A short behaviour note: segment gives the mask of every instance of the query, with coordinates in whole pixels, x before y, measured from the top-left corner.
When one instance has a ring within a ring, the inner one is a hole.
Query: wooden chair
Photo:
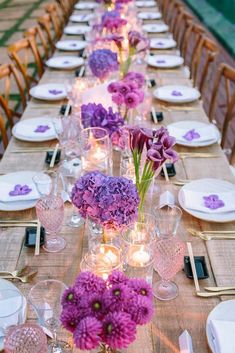
[[[38,50],[43,60],[44,59],[49,59],[53,52],[53,50],[50,46],[46,38],[45,33],[39,25],[38,26],[32,27],[28,29],[24,32],[24,37],[33,37],[35,44],[36,42],[37,48]]]
[[[60,38],[62,34],[62,30],[65,24],[64,20],[60,12],[57,4],[55,3],[49,3],[51,4],[47,4],[45,7],[46,12],[49,14],[55,33],[55,38],[56,40],[60,39]]]
[[[233,118],[235,117],[234,113],[235,107],[235,69],[225,63],[221,63],[219,67],[216,77],[213,90],[212,89],[211,101],[209,109],[209,117],[210,121],[218,123],[220,119],[218,117],[222,111],[224,118],[221,128],[222,134],[221,144],[222,148],[225,148],[226,140],[228,136],[227,135],[230,126]],[[232,145],[232,151],[235,152],[235,146],[233,138]],[[234,159],[234,153],[230,156]]]
[[[47,13],[38,18],[38,23],[39,25],[46,34],[50,49],[51,49],[53,53],[55,49],[55,42],[58,40],[56,39],[57,35],[51,19],[51,16]]]
[[[180,7],[176,18],[173,30],[173,36],[177,43],[178,48],[180,49],[182,46],[182,42],[184,39],[187,28],[187,25],[188,21],[193,21],[193,16],[187,11],[182,7]]]
[[[16,95],[21,104],[21,110],[23,111],[26,107],[27,100],[26,97],[26,90],[23,82],[24,82],[16,68],[11,64],[4,64],[0,66],[0,85],[1,89],[0,100],[0,106],[9,122],[10,127],[12,128],[14,124],[14,117],[20,118],[21,114],[15,108],[16,100],[13,99],[15,96]],[[14,90],[14,97],[12,94]]]
[[[62,15],[66,24],[67,20],[68,22],[69,17],[71,14],[73,10],[73,3],[75,2],[71,2],[68,0],[56,0],[57,3],[61,9]]]
[[[215,42],[210,39],[206,37],[202,36],[202,37],[196,49],[195,50],[195,54],[192,59],[191,73],[191,77],[193,81],[194,86],[197,86],[200,92],[203,93],[206,83],[210,78],[209,75],[209,70],[212,75],[213,71],[211,67],[215,62],[215,60],[219,52],[219,50]]]
[[[15,64],[18,69],[21,73],[24,79],[26,87],[28,93],[32,83],[38,83],[38,80],[33,77],[34,76],[29,73],[31,64],[36,65],[37,74],[40,79],[44,71],[43,66],[43,62],[41,57],[37,49],[37,47],[33,37],[31,37],[21,39],[8,47],[8,54],[11,59]]]
[[[182,4],[182,3],[177,0],[175,0],[171,2],[168,8],[168,12],[167,10],[168,15],[166,18],[166,22],[169,26],[169,29],[171,33],[174,32],[174,29],[177,24],[178,18],[179,17],[181,12],[182,12],[184,8]]]
[[[0,139],[2,143],[4,150],[5,150],[8,144],[8,138],[7,134],[6,125],[3,117],[0,113]],[[0,160],[2,156],[2,155],[0,152]]]

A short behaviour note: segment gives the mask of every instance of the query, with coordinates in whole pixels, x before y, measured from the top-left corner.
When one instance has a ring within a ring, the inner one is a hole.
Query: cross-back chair
[[[193,16],[187,11],[182,7],[180,7],[176,18],[173,30],[173,36],[177,43],[178,48],[181,48],[182,46],[182,42],[184,39],[187,28],[187,22],[193,20]]]
[[[166,18],[166,21],[169,26],[169,28],[171,33],[174,32],[174,29],[177,24],[178,17],[180,16],[181,11],[183,11],[184,7],[181,2],[180,2],[177,0],[173,0],[170,4],[168,8],[168,14]]]
[[[224,149],[226,141],[228,132],[231,125],[232,118],[234,122],[235,114],[235,69],[225,63],[223,63],[219,66],[213,88],[211,97],[211,101],[209,109],[209,117],[210,121],[217,123],[218,119],[217,120],[218,112],[223,110],[224,119],[221,128],[222,136],[221,145]],[[234,141],[231,141],[233,146],[232,148],[235,152],[235,146]]]
[[[60,6],[61,10],[65,23],[69,20],[68,19],[72,12],[73,8],[73,4],[74,2],[67,0],[56,0],[57,4]]]
[[[8,47],[8,54],[11,59],[15,64],[18,69],[21,73],[24,79],[27,90],[28,93],[33,82],[34,83],[38,83],[38,79],[35,78],[31,72],[30,74],[31,66],[35,66],[38,77],[41,78],[44,71],[42,59],[39,52],[38,52],[36,44],[33,37],[24,38],[16,42]],[[34,67],[31,68],[34,70]]]
[[[36,44],[37,48],[41,55],[41,58],[44,59],[48,59],[52,53],[52,50],[48,42],[46,37],[47,35],[38,24],[37,26],[31,27],[24,32],[24,37],[33,37],[34,41]]]
[[[55,33],[56,40],[60,39],[60,38],[62,34],[62,30],[63,28],[65,23],[63,17],[62,17],[57,4],[55,3],[49,3],[51,4],[47,4],[45,7],[46,12],[49,14]]]
[[[45,14],[39,17],[37,21],[39,25],[46,34],[48,43],[49,43],[49,46],[51,49],[53,53],[55,49],[55,43],[57,40],[57,35],[54,26],[52,22],[51,17],[48,13]]]

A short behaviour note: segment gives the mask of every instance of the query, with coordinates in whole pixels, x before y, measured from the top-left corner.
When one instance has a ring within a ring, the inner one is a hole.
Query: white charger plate
[[[64,69],[62,70],[69,69],[73,69],[78,67],[84,64],[84,59],[80,57],[74,56],[59,56],[57,57],[53,57],[46,61],[46,65],[51,68],[56,69]]]
[[[216,126],[214,124],[210,124],[197,121],[188,121],[184,120],[186,121],[179,121],[168,125],[167,128],[171,136],[175,137],[176,139],[176,143],[179,145],[190,147],[198,147],[209,146],[219,141],[221,137],[220,133]],[[209,126],[214,130],[215,134],[215,138],[213,139],[202,141],[198,141],[195,139],[191,141],[184,140],[178,140],[176,136],[174,136],[174,128],[181,128],[185,130],[186,131],[193,129],[201,128]]]
[[[72,22],[76,22],[80,23],[84,22],[88,22],[95,16],[92,14],[76,14],[76,13],[71,16],[70,16],[69,20]]]
[[[170,49],[175,48],[177,43],[176,42],[174,39],[168,38],[152,38],[154,39],[150,39],[150,48],[155,49]]]
[[[235,322],[235,314],[234,316],[235,310],[235,300],[227,300],[218,304],[210,313],[207,319],[206,326],[206,334],[208,342],[210,348],[213,353],[216,353],[215,348],[213,342],[213,338],[209,324],[211,320],[231,321]]]
[[[2,279],[0,279],[0,289],[3,290],[15,290],[19,291],[17,287],[12,283],[9,281]],[[23,319],[23,323],[25,323],[27,314],[27,302],[25,296],[23,299],[22,315]],[[2,337],[0,337],[0,351],[3,350],[4,346],[3,342],[4,338]]]
[[[92,10],[96,8],[97,8],[98,4],[94,2],[80,2],[75,5],[75,9],[80,10],[82,10],[87,9]]]
[[[164,101],[177,104],[186,103],[192,102],[198,100],[200,97],[200,92],[196,89],[191,87],[178,85],[167,85],[157,88],[153,93],[154,97],[163,101]],[[180,92],[180,95],[176,95],[172,93],[176,93],[179,94]]]
[[[60,50],[67,51],[78,51],[83,49],[87,46],[87,42],[86,41],[74,40],[61,40],[56,43],[56,48]]]
[[[160,33],[167,32],[169,30],[169,26],[163,23],[156,24],[152,23],[153,24],[146,24],[142,26],[143,30],[149,33]]]
[[[56,135],[52,121],[52,118],[47,116],[43,116],[36,118],[23,120],[14,125],[12,132],[14,137],[20,140],[34,142],[50,141],[56,138]],[[44,133],[40,132],[36,134],[34,132],[37,128],[39,126],[47,126],[51,129],[47,132],[46,136]],[[29,129],[28,130],[32,130],[32,134],[30,135],[29,131],[28,132],[25,128]]]
[[[184,60],[182,57],[175,55],[152,55],[154,56],[149,55],[147,59],[147,62],[150,66],[158,68],[173,68],[181,66],[184,62]]]
[[[159,12],[141,12],[139,13],[138,14],[138,18],[144,20],[149,20],[160,19],[162,18],[162,14]]]
[[[52,83],[48,84],[44,84],[35,86],[30,89],[30,93],[31,97],[42,100],[53,101],[61,100],[65,98],[66,98],[67,94],[64,85],[59,83]]]
[[[34,171],[22,171],[18,172],[10,173],[3,175],[0,176],[0,181],[11,183],[20,184],[24,185],[27,184],[32,184],[33,182],[32,178],[37,173]],[[19,211],[29,209],[34,207],[37,201],[36,199],[32,200],[20,201],[5,202],[1,202],[0,200],[0,211]]]
[[[91,31],[91,27],[89,26],[81,25],[77,25],[75,26],[66,26],[64,29],[64,33],[68,35],[76,35],[85,34]]]
[[[152,7],[156,6],[156,2],[154,1],[148,0],[146,1],[136,1],[135,4],[137,7],[144,7],[142,8],[147,7]]]
[[[178,194],[178,200],[180,205],[186,212],[199,219],[211,222],[216,222],[223,223],[235,221],[235,211],[229,212],[212,214],[210,213],[206,213],[199,211],[189,209],[185,207],[184,203],[183,190],[191,190],[200,192],[204,192],[206,194],[213,194],[221,192],[231,192],[235,190],[235,185],[229,182],[223,180],[211,178],[206,178],[204,179],[198,179],[184,185],[180,190]]]

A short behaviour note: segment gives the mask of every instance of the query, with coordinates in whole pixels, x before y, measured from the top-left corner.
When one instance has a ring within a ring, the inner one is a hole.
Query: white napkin
[[[170,135],[176,138],[176,140],[183,142],[187,142],[189,143],[210,141],[216,139],[217,137],[215,129],[212,125],[209,125],[204,127],[198,128],[196,126],[195,130],[193,127],[189,128],[184,128],[173,126],[169,126],[168,128]],[[197,133],[201,136],[190,141],[184,137],[189,131],[193,130],[193,128],[195,133]]]
[[[35,122],[31,121],[31,122],[26,120],[26,121],[16,124],[15,129],[16,133],[23,136],[30,137],[51,137],[55,136],[55,133],[54,128],[52,124],[47,122],[44,123],[43,121],[40,123],[35,124]],[[47,126],[50,128],[42,132],[35,132],[39,126]]]
[[[114,103],[112,101],[111,94],[109,94],[107,89],[108,85],[108,83],[103,84],[97,85],[96,86],[87,90],[82,93],[82,103],[85,104],[91,103],[102,104],[106,109],[114,106]]]
[[[190,190],[186,189],[187,190],[183,190],[184,204],[186,208],[194,210],[212,214],[217,213],[222,213],[235,211],[235,191],[231,192],[217,192],[219,193],[211,192],[202,192]],[[207,197],[211,195],[217,195],[219,199],[223,201],[224,205],[223,207],[219,207],[215,209],[212,209],[205,206],[205,201],[202,197]]]
[[[211,332],[213,337],[213,342],[215,350],[215,352],[213,353],[234,353],[235,351],[235,321],[234,321],[233,321],[211,320],[209,325],[210,325]]]
[[[25,201],[30,200],[34,200],[39,198],[39,195],[34,184],[32,183],[30,184],[26,182],[25,183],[19,182],[18,183],[16,179],[15,183],[0,182],[0,201],[3,202]],[[14,190],[16,184],[23,186],[26,185],[33,191],[31,191],[25,195],[10,196],[9,193]]]

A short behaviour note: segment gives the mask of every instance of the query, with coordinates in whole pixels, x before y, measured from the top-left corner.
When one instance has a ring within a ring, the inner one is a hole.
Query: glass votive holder
[[[163,235],[166,236],[175,235],[177,231],[182,215],[182,211],[178,206],[174,205],[169,205],[161,206],[161,205],[155,208],[154,209],[154,213],[156,220],[156,227],[157,235],[159,236]]]
[[[21,293],[16,289],[1,289],[0,292],[0,336],[4,336],[7,329],[11,326],[23,323],[23,311],[24,299]]]

